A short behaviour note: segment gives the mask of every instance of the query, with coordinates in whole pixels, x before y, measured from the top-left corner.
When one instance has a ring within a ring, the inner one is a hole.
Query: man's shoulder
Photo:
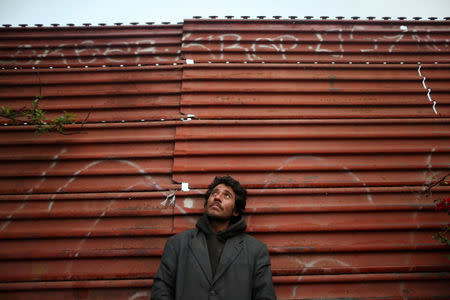
[[[267,245],[263,242],[247,233],[243,233],[242,236],[242,238],[249,246],[250,247],[256,250],[258,250],[262,248],[267,248]]]
[[[197,229],[187,229],[170,237],[167,241],[169,243],[173,243],[175,244],[190,240],[193,236],[196,230]]]

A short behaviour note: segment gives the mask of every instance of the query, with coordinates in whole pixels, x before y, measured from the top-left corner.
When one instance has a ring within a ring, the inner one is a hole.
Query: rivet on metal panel
[[[229,64],[229,61],[226,61],[227,64]]]
[[[164,121],[166,120],[163,118],[159,120]]]
[[[233,16],[227,15],[229,16],[225,16],[225,18],[229,19],[233,19],[235,17]]]
[[[73,23],[67,23],[66,25],[70,27],[72,27],[76,25]]]
[[[350,62],[349,60],[348,64],[352,64],[351,60]]]
[[[103,120],[100,122],[104,123],[107,122]]]
[[[423,18],[421,17],[413,17],[414,20],[421,20]]]
[[[186,59],[186,64],[194,64],[194,60],[192,59]]]
[[[118,22],[113,24],[117,25],[115,26],[119,26],[123,24],[124,23]]]
[[[69,69],[72,67],[68,66],[66,67]]]
[[[23,125],[28,125],[28,123],[26,122],[24,122]]]
[[[7,126],[8,126],[8,123],[5,123],[2,125]]]
[[[120,67],[124,67],[123,63],[122,65],[121,63]]]
[[[264,19],[266,17],[264,16],[257,16],[258,19]]]
[[[35,67],[32,67],[32,69],[35,69]],[[2,69],[4,69],[3,67]]]
[[[130,22],[131,25],[138,25],[140,23],[138,22]]]
[[[82,25],[86,26],[90,26],[92,24],[90,23],[82,23]]]
[[[177,65],[177,63],[173,63],[173,65]]]
[[[404,62],[400,62],[400,64],[404,64]]]
[[[106,67],[106,65],[102,65],[102,67]]]
[[[194,19],[201,19],[203,17],[199,16],[193,16]]]
[[[296,19],[299,17],[297,16],[288,16],[288,18],[292,19]]]
[[[308,19],[312,19],[315,17],[311,16],[306,16],[303,18],[310,20]]]
[[[244,64],[247,64],[247,61],[244,61]]]
[[[52,65],[51,67],[50,65],[49,69],[53,69]]]
[[[329,18],[329,16],[320,16],[321,19],[325,20]]]
[[[436,18],[438,17],[429,17],[428,19],[433,21],[434,20],[438,19]]]
[[[368,16],[367,19],[369,20],[373,20],[377,17],[373,16]]]
[[[344,16],[336,16],[335,18],[339,20],[341,20],[345,18]]]
[[[55,23],[50,24],[54,27],[56,27],[60,25],[61,24]]]
[[[36,27],[43,27],[43,24],[35,24]]]
[[[241,16],[242,19],[249,19],[251,17],[249,16]]]
[[[405,17],[397,17],[397,19],[402,20],[408,19]]]
[[[300,64],[300,61],[295,62],[298,64]]]
[[[139,64],[136,66],[140,67],[143,65]]]
[[[153,25],[155,23],[153,22],[145,22],[145,24],[149,25]]]
[[[283,16],[273,16],[273,18],[278,20],[279,19]]]
[[[263,61],[260,63],[265,64],[265,62]]]
[[[387,64],[387,62],[383,62],[383,64]]]
[[[161,24],[167,25],[171,23],[169,22],[164,21],[166,22],[161,22]]]
[[[314,64],[318,64],[317,60],[315,63],[314,61]]]
[[[106,26],[108,24],[104,23],[98,23],[99,26]]]
[[[352,16],[351,19],[356,20],[360,19],[360,17],[356,16]]]
[[[191,190],[189,188],[189,183],[187,182],[182,182],[181,189],[183,191],[187,191]]]
[[[207,62],[210,64],[213,62],[209,61]]]
[[[155,66],[159,66],[158,62],[157,64],[156,62]]]
[[[209,16],[209,18],[214,19],[218,18],[218,16],[212,15],[213,16]]]
[[[390,17],[386,16],[381,18],[384,20],[389,20],[392,18]]]
[[[13,26],[10,24],[4,24],[1,26],[8,27],[6,28]]]
[[[144,122],[145,120],[146,119],[141,119],[141,122]]]
[[[370,62],[366,62],[366,64],[370,64]]]
[[[438,64],[438,62],[434,62],[434,64]]]
[[[124,121],[126,120],[121,120],[122,123],[126,122]]]
[[[333,62],[332,60],[331,64],[335,64],[334,60]]]
[[[21,27],[26,27],[29,25],[27,24],[17,24]]]
[[[87,64],[86,66],[85,64],[84,68],[88,68]]]
[[[450,21],[450,17],[444,17],[443,19],[448,21],[449,19]]]

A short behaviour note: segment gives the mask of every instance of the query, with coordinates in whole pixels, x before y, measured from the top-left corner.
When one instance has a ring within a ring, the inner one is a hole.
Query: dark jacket
[[[226,239],[215,274],[212,273],[205,232],[198,225],[197,228],[188,230],[169,238],[165,246],[160,266],[152,287],[152,300],[168,299],[187,300],[205,300],[209,299],[224,300],[276,299],[273,287],[269,254],[265,244],[243,232],[230,234],[232,236]]]

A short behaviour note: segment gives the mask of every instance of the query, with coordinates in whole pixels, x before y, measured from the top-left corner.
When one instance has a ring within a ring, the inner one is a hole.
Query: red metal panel
[[[0,65],[7,67],[33,67],[100,66],[104,65],[109,66],[129,65],[168,64],[179,62],[182,30],[182,25],[152,25],[148,26],[63,27],[47,28],[0,28]]]
[[[449,62],[448,41],[450,28],[448,22],[386,21],[293,20],[185,20],[183,31],[183,37],[182,52],[185,57],[200,62],[284,62],[288,63],[307,62],[367,63],[399,62],[416,63]]]

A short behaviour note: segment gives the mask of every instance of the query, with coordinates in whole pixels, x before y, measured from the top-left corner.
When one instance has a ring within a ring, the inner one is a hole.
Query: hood
[[[230,224],[226,230],[220,231],[217,233],[217,237],[220,241],[224,242],[228,239],[237,235],[245,231],[247,225],[246,224],[244,219],[240,215],[239,217],[235,217],[230,220]],[[196,227],[207,235],[215,235],[208,218],[205,212],[200,218],[196,224]]]

